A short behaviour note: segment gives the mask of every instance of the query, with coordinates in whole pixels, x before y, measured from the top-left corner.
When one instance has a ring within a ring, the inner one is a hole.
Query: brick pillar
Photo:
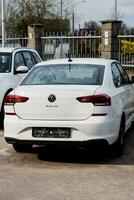
[[[41,24],[32,24],[28,26],[28,47],[35,49],[39,54],[42,58],[43,56],[42,42],[41,37],[43,36],[44,32],[44,26]]]
[[[121,21],[111,20],[107,20],[105,21],[101,21],[102,25],[101,27],[102,37],[101,52],[102,58],[114,59],[119,60],[119,51],[120,53],[119,45],[120,47],[119,43],[119,40],[117,36],[119,35],[119,32],[121,28],[121,23],[122,23]]]

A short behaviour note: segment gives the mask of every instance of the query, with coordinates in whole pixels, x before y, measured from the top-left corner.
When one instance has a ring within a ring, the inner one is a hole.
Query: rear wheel
[[[124,140],[125,126],[125,122],[124,118],[122,118],[119,131],[119,135],[117,141],[111,146],[112,148],[112,154],[114,154],[116,156],[121,156],[123,154],[125,145],[124,144]]]
[[[16,143],[12,145],[14,146],[13,147],[16,152],[23,152],[21,153],[31,152],[32,148],[32,145],[30,144],[20,144]]]

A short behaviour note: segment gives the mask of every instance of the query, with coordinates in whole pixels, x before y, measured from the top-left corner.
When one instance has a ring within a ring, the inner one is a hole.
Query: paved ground
[[[16,153],[11,146],[6,144],[3,138],[3,130],[0,131],[0,200],[98,200],[134,200],[134,129],[131,129],[128,133],[126,139],[126,148],[124,154],[121,158],[112,158],[101,152],[93,153],[93,148],[89,154],[82,150],[77,150],[69,151],[69,149],[63,150],[50,150],[43,147],[39,148],[35,146],[32,153]]]

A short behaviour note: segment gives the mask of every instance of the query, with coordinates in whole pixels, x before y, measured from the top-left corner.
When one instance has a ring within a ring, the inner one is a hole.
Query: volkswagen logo
[[[50,96],[49,94],[48,101],[52,103],[56,100],[56,96],[53,94],[51,94]]]

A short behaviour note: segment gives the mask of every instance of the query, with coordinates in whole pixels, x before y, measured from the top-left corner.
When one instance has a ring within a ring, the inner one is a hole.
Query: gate
[[[71,57],[77,57],[75,58],[82,57],[100,57],[99,44],[100,46],[101,40],[101,36],[91,35],[78,35],[74,36],[62,35],[46,34],[45,36],[41,38],[42,40],[42,44],[43,50],[42,54],[44,59],[46,60],[48,59],[59,58],[63,58],[68,57],[68,53],[69,53]]]

